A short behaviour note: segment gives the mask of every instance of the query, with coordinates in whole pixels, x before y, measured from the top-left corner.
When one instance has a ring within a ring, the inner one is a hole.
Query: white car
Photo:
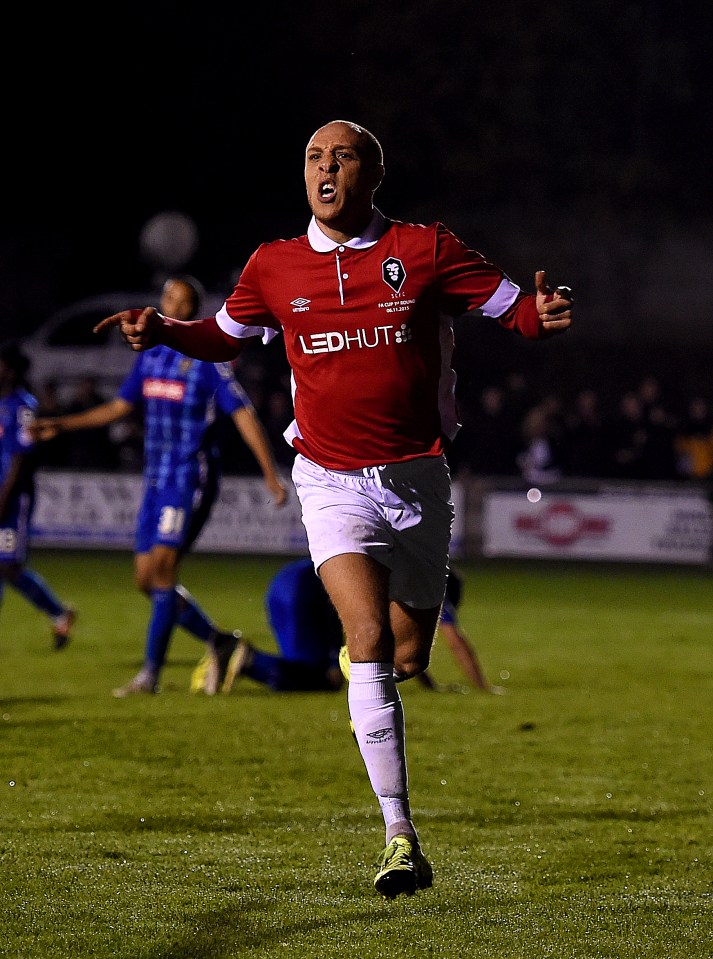
[[[40,389],[45,382],[54,381],[62,395],[72,390],[78,381],[91,376],[100,392],[110,397],[127,374],[135,357],[116,329],[109,329],[95,335],[93,328],[102,319],[124,309],[144,307],[153,303],[158,305],[160,292],[125,292],[117,291],[93,296],[74,303],[54,313],[23,341],[22,346],[31,361],[29,379],[35,390]],[[209,294],[204,297],[199,316],[208,316],[218,311],[224,302],[223,295]]]

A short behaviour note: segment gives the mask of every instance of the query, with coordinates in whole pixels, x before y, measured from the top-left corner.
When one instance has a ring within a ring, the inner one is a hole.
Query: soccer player
[[[10,584],[28,601],[52,620],[52,644],[57,651],[68,645],[71,630],[76,618],[76,611],[58,598],[43,578],[28,565],[29,533],[35,493],[35,464],[30,427],[36,415],[39,400],[31,393],[27,378],[31,362],[16,344],[9,344],[0,351],[0,606],[6,582]]]
[[[108,316],[95,329],[118,326],[126,341],[139,352],[161,342],[186,354],[213,361],[235,358],[252,335],[268,341],[281,331],[292,372],[295,418],[285,435],[296,451],[292,475],[301,506],[311,557],[343,624],[351,665],[347,699],[357,742],[384,818],[386,843],[374,882],[376,890],[388,898],[432,885],[432,869],[422,850],[410,809],[402,702],[395,677],[403,681],[426,670],[445,592],[454,509],[446,450],[458,426],[454,392],[452,317],[467,313],[494,318],[507,329],[535,339],[565,331],[571,324],[571,298],[548,287],[544,270],[535,274],[536,293],[526,295],[505,273],[459,239],[443,223],[413,224],[387,218],[373,204],[384,174],[382,148],[372,133],[354,122],[337,120],[318,128],[306,147],[304,171],[307,197],[313,216],[305,236],[261,244],[249,259],[235,287],[217,315],[183,325],[149,307]]]
[[[237,381],[230,364],[194,361],[164,345],[137,356],[134,366],[112,400],[76,414],[37,419],[33,430],[39,439],[48,440],[63,432],[94,428],[116,422],[142,407],[144,427],[144,489],[136,527],[134,572],[137,587],[150,598],[151,606],[142,669],[126,684],[113,690],[114,697],[157,692],[173,629],[177,625],[209,645],[214,653],[212,682],[218,686],[237,643],[238,633],[221,631],[184,586],[178,582],[179,565],[205,525],[219,491],[220,458],[212,428],[217,408],[230,417],[261,467],[268,491],[277,507],[285,503],[287,492],[278,474],[270,444],[248,396]],[[191,277],[170,277],[164,285],[159,307],[184,322],[195,316],[200,302],[200,285]]]
[[[242,637],[231,657],[221,691],[228,693],[239,676],[246,676],[278,692],[299,691],[338,691],[343,684],[338,658],[344,637],[339,618],[309,558],[301,558],[285,564],[271,579],[265,594],[265,611],[280,652],[277,655],[259,650]],[[205,691],[211,693],[218,691],[206,685],[211,661],[210,654],[205,654],[192,674],[191,687],[192,692]]]

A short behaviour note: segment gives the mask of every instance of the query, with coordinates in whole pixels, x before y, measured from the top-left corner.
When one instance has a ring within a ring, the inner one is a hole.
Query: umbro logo
[[[393,730],[390,728],[381,728],[368,733],[366,737],[367,743],[381,743],[389,741],[393,738]]]
[[[311,302],[308,298],[299,297],[293,300],[292,300],[290,304],[293,308],[293,312],[303,312],[307,311]]]

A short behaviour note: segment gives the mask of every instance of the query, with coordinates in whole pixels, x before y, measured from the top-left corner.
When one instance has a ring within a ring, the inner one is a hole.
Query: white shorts
[[[353,471],[335,471],[324,468],[298,453],[294,461],[292,476],[302,509],[302,520],[306,530],[311,558],[316,569],[329,558],[346,553],[364,553],[391,569],[390,598],[416,608],[427,609],[439,606],[444,598],[454,513],[450,473],[445,457],[426,457]]]

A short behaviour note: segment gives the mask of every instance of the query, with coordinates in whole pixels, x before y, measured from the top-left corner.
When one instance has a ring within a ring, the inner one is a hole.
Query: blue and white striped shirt
[[[241,408],[251,406],[250,399],[236,379],[229,363],[213,363],[192,359],[168,347],[160,345],[140,354],[128,376],[118,391],[118,396],[138,408],[143,407],[144,429],[144,481],[160,486],[194,487],[198,484],[202,466],[207,456],[217,460],[219,454],[215,447],[210,428],[219,409],[229,415]]]

